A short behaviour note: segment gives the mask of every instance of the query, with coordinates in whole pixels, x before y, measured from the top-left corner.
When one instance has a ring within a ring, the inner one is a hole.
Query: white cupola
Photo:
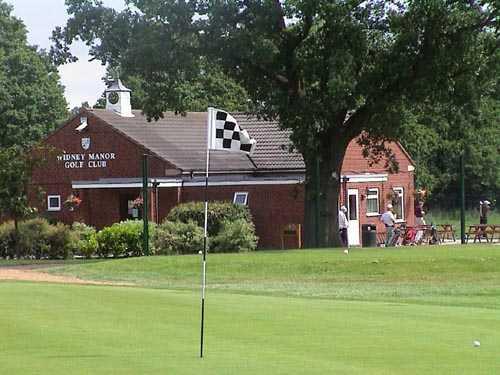
[[[119,79],[115,79],[111,84],[105,91],[106,99],[106,110],[112,111],[123,117],[133,117],[130,101],[130,96],[131,90],[125,87]]]

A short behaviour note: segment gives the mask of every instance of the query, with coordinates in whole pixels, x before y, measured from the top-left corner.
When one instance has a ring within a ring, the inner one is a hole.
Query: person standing
[[[415,200],[414,210],[415,214],[416,234],[414,240],[415,243],[418,244],[420,243],[423,237],[424,231],[423,226],[427,225],[426,224],[424,217],[425,213],[423,209],[423,202],[417,199],[418,200]]]
[[[339,225],[339,231],[341,243],[343,247],[348,247],[348,231],[349,223],[346,215],[347,211],[347,208],[343,205],[342,205],[339,211],[338,217]]]
[[[487,200],[483,201],[480,201],[480,210],[479,208],[480,216],[480,223],[481,225],[485,225],[487,224],[487,220],[488,214],[490,210],[490,202]]]
[[[414,207],[416,221],[416,225],[426,225],[424,217],[425,213],[423,209],[423,202],[416,199]]]
[[[391,203],[390,203],[386,205],[387,209],[382,215],[381,214],[380,221],[382,221],[386,228],[386,234],[385,245],[386,247],[390,246],[393,238],[394,232],[394,226],[396,222],[396,218],[393,212],[392,211],[393,207]]]

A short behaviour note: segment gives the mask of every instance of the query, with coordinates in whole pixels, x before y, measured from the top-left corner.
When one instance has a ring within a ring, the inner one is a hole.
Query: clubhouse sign
[[[57,155],[57,161],[64,163],[64,168],[67,169],[99,168],[107,168],[109,160],[116,160],[116,155],[112,152],[108,152],[96,153],[91,152],[87,153],[75,153],[73,154],[65,153],[61,155]],[[90,137],[81,138],[81,146],[84,151],[88,151],[91,145],[91,141]]]
[[[79,153],[71,154],[65,153],[61,155],[57,155],[57,162],[64,162],[64,168],[69,169],[97,168],[104,168],[108,167],[109,161],[116,159],[116,154],[112,152],[104,152],[102,153]]]

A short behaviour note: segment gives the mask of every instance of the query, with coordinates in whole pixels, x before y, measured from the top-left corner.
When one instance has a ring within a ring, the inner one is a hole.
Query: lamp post
[[[344,192],[344,205],[346,206],[347,210],[347,211],[346,215],[348,220],[350,219],[349,214],[350,209],[349,208],[348,201],[348,197],[347,182],[349,181],[349,177],[345,176],[343,176],[342,179],[343,188]],[[347,233],[347,247],[349,247],[349,239],[348,230]]]
[[[155,221],[158,225],[159,223],[159,190],[158,188],[160,184],[161,183],[156,180],[158,179],[154,179],[152,183],[153,189],[154,187],[155,201]]]
[[[460,156],[460,217],[461,239],[461,244],[466,244],[465,229],[465,168],[464,151]]]
[[[149,256],[149,235],[148,212],[148,155],[144,153],[143,158],[142,166],[143,188],[143,249],[144,255]]]

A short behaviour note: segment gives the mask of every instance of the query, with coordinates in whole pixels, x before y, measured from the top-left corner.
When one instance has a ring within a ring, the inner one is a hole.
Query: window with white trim
[[[233,201],[234,204],[245,205],[247,205],[248,197],[248,192],[235,192],[234,196]]]
[[[404,213],[404,191],[403,187],[394,187],[393,190],[394,191],[396,200],[394,201],[393,202],[393,211],[396,216],[397,221],[404,221],[405,218]]]
[[[367,191],[367,204],[366,215],[369,216],[375,216],[379,215],[379,189],[377,188],[368,188]]]
[[[47,210],[50,211],[60,211],[61,209],[61,196],[59,195],[48,195],[47,198]]]

